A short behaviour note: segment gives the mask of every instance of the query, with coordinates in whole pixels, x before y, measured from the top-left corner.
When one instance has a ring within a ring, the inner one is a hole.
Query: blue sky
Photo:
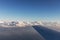
[[[35,21],[36,20],[60,20],[60,1],[58,0],[0,0],[0,20],[31,20]]]

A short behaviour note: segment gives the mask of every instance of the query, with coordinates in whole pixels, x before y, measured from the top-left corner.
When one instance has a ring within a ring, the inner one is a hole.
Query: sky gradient
[[[0,20],[34,20],[32,21],[41,20],[60,20],[60,1],[58,0],[0,0]]]

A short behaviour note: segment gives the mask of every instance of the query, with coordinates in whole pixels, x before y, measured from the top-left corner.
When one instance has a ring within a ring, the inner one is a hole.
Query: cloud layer
[[[23,27],[36,25],[41,25],[48,28],[55,30],[60,31],[60,23],[58,22],[52,22],[40,21],[29,22],[21,21],[0,21],[0,27]]]
[[[0,21],[0,26],[4,26],[2,25],[7,26],[26,26],[30,25],[28,26],[37,25],[48,26],[58,26],[59,28],[60,24],[59,22],[50,22],[38,21],[31,22],[19,21]]]

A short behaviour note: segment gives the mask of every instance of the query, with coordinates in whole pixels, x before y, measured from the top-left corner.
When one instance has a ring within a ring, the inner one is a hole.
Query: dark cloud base
[[[32,27],[28,26],[29,27],[14,27],[8,28],[4,27],[0,27],[0,40],[44,40],[42,36]]]
[[[60,32],[58,32],[54,30],[50,29],[40,25],[33,25],[35,26],[31,26],[21,27],[0,27],[0,40],[60,40]]]

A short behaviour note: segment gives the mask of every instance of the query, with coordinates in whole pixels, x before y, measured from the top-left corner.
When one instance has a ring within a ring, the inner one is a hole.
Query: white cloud
[[[51,22],[39,21],[30,22],[20,21],[0,21],[0,27],[23,27],[35,25],[41,25],[48,28],[60,31],[60,22],[55,22],[57,21],[53,22],[51,20]]]

